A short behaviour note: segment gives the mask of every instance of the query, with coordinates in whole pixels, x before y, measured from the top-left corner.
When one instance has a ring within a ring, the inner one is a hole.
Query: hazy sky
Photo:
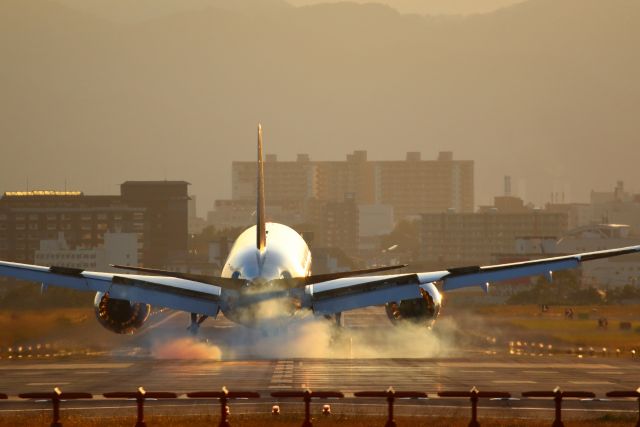
[[[484,13],[488,12],[523,1],[524,0],[353,0],[359,3],[370,3],[374,2],[386,4],[404,13],[435,14],[463,14]],[[296,5],[303,5],[332,2],[338,2],[342,0],[288,0],[289,3]]]
[[[147,19],[151,19],[191,10],[197,10],[213,6],[222,6],[230,8],[243,8],[244,0],[109,0],[55,0],[58,2],[75,8],[84,10],[119,22],[135,22]],[[489,12],[524,1],[525,0],[350,0],[356,3],[379,3],[388,5],[403,13],[412,13],[432,15],[453,14],[472,14]],[[280,0],[295,6],[302,6],[326,3],[338,3],[344,0]],[[265,4],[270,0],[249,0]]]
[[[551,192],[564,192],[567,201],[587,201],[591,190],[607,191],[620,179],[629,191],[640,192],[640,169],[637,164],[640,129],[640,58],[636,41],[640,40],[640,2],[625,0],[530,0],[496,11],[459,19],[421,18],[376,6],[346,4],[294,8],[280,0],[0,0],[0,145],[0,191],[25,189],[27,178],[31,188],[58,189],[67,187],[92,194],[117,193],[120,182],[139,179],[181,179],[191,182],[201,211],[211,208],[214,199],[229,197],[231,161],[255,159],[255,128],[258,120],[264,124],[266,153],[277,153],[280,159],[294,159],[297,153],[308,153],[315,160],[341,160],[353,150],[368,150],[370,160],[403,159],[407,151],[421,151],[424,159],[435,159],[439,151],[453,151],[456,159],[475,160],[476,203],[487,204],[502,191],[503,176],[511,174],[516,192],[538,205],[549,201]],[[428,5],[429,13],[485,11],[508,0],[416,0],[413,4]],[[394,3],[411,7],[409,0],[387,0]]]

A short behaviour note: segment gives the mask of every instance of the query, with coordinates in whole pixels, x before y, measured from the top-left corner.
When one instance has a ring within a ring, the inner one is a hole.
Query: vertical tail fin
[[[256,211],[257,225],[257,247],[260,251],[265,247],[266,243],[265,211],[264,184],[263,154],[262,145],[262,129],[261,124],[258,124],[258,156],[257,163],[258,167],[257,180],[257,207]]]

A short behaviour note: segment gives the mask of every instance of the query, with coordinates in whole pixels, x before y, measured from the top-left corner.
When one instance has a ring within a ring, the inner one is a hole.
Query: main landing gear
[[[326,316],[327,320],[333,321],[331,326],[330,341],[330,345],[332,346],[341,344],[347,335],[347,331],[344,325],[344,320],[341,312],[337,312],[332,316]]]
[[[196,313],[191,313],[190,315],[190,319],[191,321],[189,327],[187,328],[191,336],[197,336],[199,331],[200,325],[209,317],[206,315],[199,315]]]

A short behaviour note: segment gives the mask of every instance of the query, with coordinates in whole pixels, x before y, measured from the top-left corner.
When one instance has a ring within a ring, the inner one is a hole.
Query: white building
[[[580,227],[570,231],[556,243],[556,252],[563,254],[586,252],[602,250],[636,245],[640,244],[640,237],[635,237],[631,234],[632,229],[629,225],[615,224],[602,224]],[[640,256],[634,254],[592,261],[582,264],[582,279],[584,284],[600,287],[614,287],[640,283]]]
[[[134,266],[138,265],[137,246],[137,235],[133,233],[104,233],[104,246],[96,248],[70,248],[64,237],[64,233],[60,232],[57,240],[40,240],[40,248],[35,253],[35,264],[46,266],[56,266],[98,271],[121,271],[111,268],[109,264],[117,264]]]

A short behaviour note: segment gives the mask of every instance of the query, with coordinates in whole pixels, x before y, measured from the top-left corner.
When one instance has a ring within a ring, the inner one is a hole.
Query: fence
[[[230,427],[229,414],[229,402],[234,399],[256,399],[262,397],[258,392],[248,391],[230,391],[224,386],[221,391],[201,391],[186,393],[186,398],[209,399],[217,399],[220,406],[220,419],[218,427]],[[51,427],[63,427],[60,418],[60,403],[67,400],[94,399],[91,393],[63,392],[57,387],[51,392],[41,392],[18,394],[20,399],[42,399],[52,401],[52,418]],[[270,393],[271,398],[284,399],[301,399],[305,406],[304,419],[301,427],[312,427],[310,404],[312,399],[340,399],[345,397],[344,393],[337,391],[312,391],[308,389],[300,391],[277,391]],[[387,401],[388,413],[387,420],[384,427],[396,427],[394,416],[394,404],[397,399],[425,399],[429,397],[427,393],[418,391],[396,391],[391,387],[385,391],[361,391],[352,393],[355,398],[383,398]],[[115,392],[103,393],[103,397],[109,399],[135,399],[137,404],[137,421],[134,427],[147,427],[144,418],[144,404],[146,399],[178,399],[180,394],[171,392],[148,392],[140,386],[136,392]],[[562,403],[565,398],[595,398],[595,393],[587,391],[564,391],[557,387],[553,391],[543,390],[521,392],[523,398],[553,398],[555,405],[555,417],[551,427],[563,427],[562,416]],[[441,391],[436,394],[441,398],[469,398],[471,406],[471,419],[468,427],[479,427],[478,414],[478,401],[483,398],[498,399],[511,399],[511,393],[497,391],[483,392],[474,387],[469,391]],[[640,388],[632,391],[618,390],[606,393],[607,397],[626,399],[635,398],[638,402],[638,420],[635,426],[640,427]],[[322,414],[327,415],[331,413],[329,405],[324,405]],[[273,416],[280,414],[279,406],[274,405],[272,412]],[[9,396],[0,393],[0,399],[7,400]]]

